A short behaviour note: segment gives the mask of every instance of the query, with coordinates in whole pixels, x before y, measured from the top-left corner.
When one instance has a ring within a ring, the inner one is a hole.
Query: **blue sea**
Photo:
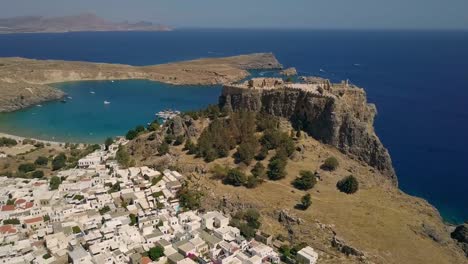
[[[145,65],[208,57],[226,56],[257,52],[273,52],[286,67],[295,66],[301,75],[317,75],[337,81],[348,79],[353,83],[366,89],[369,101],[377,105],[378,115],[375,125],[377,133],[384,144],[389,150],[398,175],[401,189],[410,194],[423,197],[436,206],[448,222],[461,222],[468,219],[468,145],[468,32],[456,31],[319,31],[297,30],[178,30],[171,32],[131,32],[0,35],[0,56],[18,56],[30,58],[74,60]],[[220,87],[173,87],[163,84],[145,81],[118,81],[113,82],[85,82],[58,84],[73,98],[66,103],[55,102],[10,114],[0,115],[0,131],[29,136],[46,137],[94,142],[109,136],[122,134],[131,127],[151,121],[158,110],[169,108],[186,110],[199,108],[209,103],[216,103]],[[110,105],[103,105],[104,100],[111,101]]]

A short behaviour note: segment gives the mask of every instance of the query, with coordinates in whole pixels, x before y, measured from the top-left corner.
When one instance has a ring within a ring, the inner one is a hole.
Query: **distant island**
[[[28,16],[7,18],[0,18],[0,33],[55,33],[70,32],[97,31],[169,31],[172,29],[168,26],[159,24],[155,24],[151,22],[143,21],[132,23],[127,21],[123,22],[112,22],[99,17],[94,14],[79,14],[79,15],[56,17]]]

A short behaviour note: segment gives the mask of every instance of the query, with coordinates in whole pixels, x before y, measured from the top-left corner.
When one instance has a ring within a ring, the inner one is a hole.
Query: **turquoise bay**
[[[67,103],[59,102],[51,102],[12,113],[0,114],[0,131],[20,136],[65,142],[78,142],[99,143],[109,136],[123,135],[131,128],[140,124],[144,125],[155,119],[155,113],[162,110],[169,109],[184,111],[198,109],[217,102],[221,87],[217,86],[177,86],[143,80],[127,80],[123,81],[93,81],[62,83],[54,86],[63,90],[70,98],[66,99]],[[111,103],[105,105],[104,100]]]

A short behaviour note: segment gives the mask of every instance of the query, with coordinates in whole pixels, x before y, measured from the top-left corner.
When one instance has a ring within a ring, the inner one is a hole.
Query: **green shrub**
[[[174,143],[175,146],[178,146],[183,144],[185,140],[185,139],[184,135],[180,135],[176,137]]]
[[[245,184],[244,183],[245,187],[250,188],[256,188],[259,184],[263,182],[263,180],[254,176],[249,176],[247,179],[246,183]]]
[[[152,248],[148,251],[148,255],[151,260],[154,261],[158,261],[160,257],[164,256],[164,249],[163,247],[158,245],[158,246]]]
[[[57,176],[53,176],[53,178],[52,176],[49,182],[49,186],[51,190],[55,190],[58,189],[58,188],[61,183],[61,179]]]
[[[257,229],[260,228],[261,224],[260,220],[260,216],[259,212],[255,209],[249,209],[245,211],[240,211],[236,213],[233,217],[231,221],[231,225],[236,227],[240,229],[242,235],[249,239],[254,237]]]
[[[308,209],[312,203],[311,199],[311,195],[308,193],[304,195],[301,199],[301,209],[304,210]]]
[[[185,142],[184,149],[184,150],[188,151],[188,154],[193,155],[191,154],[196,154],[197,152],[197,148],[196,143],[195,145],[189,137]]]
[[[265,166],[260,162],[257,162],[253,168],[252,168],[251,172],[254,177],[259,178],[263,178],[265,176],[266,170]]]
[[[5,147],[3,146],[9,147],[14,146],[18,144],[16,140],[10,138],[2,137],[0,139],[0,147]]]
[[[109,206],[105,205],[107,206],[105,206],[100,209],[99,208],[99,212],[102,216],[103,215],[107,213],[111,211],[110,210]]]
[[[163,156],[164,155],[168,153],[169,153],[169,145],[166,140],[165,142],[162,142],[157,148],[159,155]]]
[[[191,210],[196,210],[200,208],[201,206],[201,200],[203,196],[203,193],[199,191],[191,189],[186,185],[184,185],[180,190],[178,194],[180,205],[184,208]]]
[[[76,234],[81,233],[81,230],[79,226],[73,226],[72,228],[73,234]]]
[[[127,168],[132,166],[134,162],[134,160],[132,160],[130,155],[127,151],[125,147],[121,145],[119,145],[119,147],[116,153],[116,159],[117,161],[122,167]]]
[[[105,150],[109,150],[109,147],[113,144],[114,140],[110,137],[108,137],[107,139],[106,137],[105,144]]]
[[[32,175],[33,178],[37,178],[39,179],[44,177],[44,172],[41,170],[37,170],[33,172]]]
[[[137,216],[134,214],[129,214],[130,221],[130,225],[133,226],[137,224]]]
[[[49,160],[48,158],[43,156],[39,156],[35,161],[35,164],[39,166],[46,166],[48,164]]]
[[[138,126],[134,129],[129,130],[125,136],[127,140],[132,140],[136,138],[138,136],[145,131],[145,129],[142,125]]]
[[[247,165],[249,165],[254,158],[255,156],[256,150],[258,146],[258,142],[257,139],[253,137],[249,139],[244,141],[238,146],[236,154],[236,160],[238,163],[242,162]]]
[[[283,157],[277,155],[271,159],[268,165],[268,170],[267,174],[269,179],[272,180],[278,180],[284,178],[286,175],[286,171],[285,169],[287,164],[287,160]]]
[[[309,171],[303,171],[300,171],[300,176],[296,178],[293,182],[294,187],[301,190],[308,190],[314,187],[317,181],[316,176],[313,172]]]
[[[13,218],[9,219],[3,220],[3,224],[5,225],[9,224],[14,225],[19,225],[20,223],[19,219],[15,218]]]
[[[174,142],[175,138],[175,136],[171,134],[167,134],[164,139],[165,142],[170,145],[171,144]]]
[[[340,191],[348,194],[352,194],[358,191],[359,187],[359,183],[356,178],[352,175],[350,175],[341,180],[337,182],[337,187]]]
[[[160,129],[160,125],[158,121],[153,121],[149,126],[148,124],[147,130],[150,131],[156,131]]]
[[[336,170],[338,168],[339,164],[338,160],[334,157],[330,157],[326,159],[321,167],[325,170],[332,171]]]
[[[244,172],[237,168],[233,168],[235,169],[229,169],[229,171],[227,173],[226,177],[223,182],[226,184],[232,185],[235,186],[240,186],[244,185],[247,181],[247,177]]]
[[[64,153],[61,153],[55,157],[52,162],[52,170],[57,171],[55,170],[59,170],[66,166],[67,157],[66,156]]]
[[[265,159],[268,155],[268,151],[269,151],[267,147],[263,146],[262,146],[259,152],[255,157],[256,160],[260,161]]]
[[[32,163],[25,163],[20,165],[19,164],[18,171],[25,173],[31,172],[35,170],[36,168],[36,166]]]

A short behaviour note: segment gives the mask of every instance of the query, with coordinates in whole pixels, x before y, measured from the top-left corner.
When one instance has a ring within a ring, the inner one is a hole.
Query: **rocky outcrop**
[[[456,240],[459,244],[459,245],[465,253],[465,254],[468,258],[468,222],[465,223],[456,227],[454,231],[451,233],[451,237]]]
[[[9,112],[29,107],[47,101],[58,100],[64,97],[65,93],[60,90],[54,88],[46,85],[38,85],[30,84],[22,82],[16,83],[12,83],[0,81],[0,89],[1,93],[0,98],[0,112]]]
[[[367,103],[366,94],[363,89],[345,83],[332,85],[327,81],[311,84],[284,84],[279,80],[271,80],[263,81],[255,80],[245,84],[225,86],[219,100],[220,107],[230,111],[243,110],[261,112],[289,119],[296,126],[322,142],[336,147],[349,156],[362,161],[382,172],[397,184],[397,180],[389,154],[375,133],[373,127],[374,118],[377,112],[375,105]],[[258,86],[258,82],[263,84]]]
[[[170,120],[169,119],[165,125],[167,129],[166,133],[174,136],[195,137],[199,134],[199,131],[195,125],[195,122],[191,117],[187,116],[182,117],[180,116],[176,116]]]
[[[297,71],[296,68],[292,67],[290,68],[285,69],[281,71],[280,70],[280,74],[286,76],[295,76],[297,75]]]

